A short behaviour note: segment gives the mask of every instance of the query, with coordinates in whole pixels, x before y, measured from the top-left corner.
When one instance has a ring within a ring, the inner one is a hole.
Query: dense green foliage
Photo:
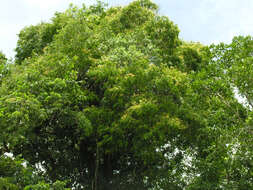
[[[179,28],[166,17],[157,14],[158,7],[149,0],[137,0],[124,7],[107,8],[100,2],[93,6],[80,8],[70,7],[65,13],[57,13],[50,23],[44,23],[27,27],[20,32],[16,52],[15,64],[7,64],[5,56],[0,53],[0,130],[0,189],[45,189],[62,190],[66,188],[103,190],[112,189],[188,190],[253,189],[252,158],[252,131],[253,115],[252,72],[253,41],[251,37],[236,37],[230,45],[223,44],[207,47],[197,43],[184,42],[178,38]],[[14,156],[10,158],[5,156],[4,152],[11,152]],[[241,98],[245,98],[245,103],[239,103]]]
[[[17,190],[21,189],[28,190],[49,190],[47,189],[54,190],[70,190],[66,188],[64,188],[67,182],[63,182],[57,181],[51,184],[45,182],[46,176],[41,172],[36,171],[35,169],[27,165],[25,161],[23,159],[17,158],[12,158],[4,154],[5,155],[2,154],[0,158],[0,189],[3,190]]]

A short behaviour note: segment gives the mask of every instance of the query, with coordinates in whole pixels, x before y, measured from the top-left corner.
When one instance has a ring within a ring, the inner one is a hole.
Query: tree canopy
[[[137,0],[124,7],[106,7],[101,1],[94,5],[80,8],[72,6],[63,13],[56,13],[50,22],[26,27],[20,32],[16,50],[15,64],[8,64],[4,55],[0,53],[0,151],[0,185],[8,189],[53,189],[62,190],[66,188],[100,190],[115,189],[159,189],[188,190],[251,189],[253,185],[252,178],[252,111],[252,37],[236,37],[231,44],[221,44],[208,47],[198,43],[184,41],[178,37],[179,33],[178,27],[166,17],[159,15],[157,5],[148,0]],[[6,157],[5,152],[13,153],[12,158]]]

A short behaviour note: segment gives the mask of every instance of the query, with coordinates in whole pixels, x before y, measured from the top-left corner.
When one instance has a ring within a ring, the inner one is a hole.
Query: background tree
[[[8,70],[7,67],[7,59],[5,55],[0,51],[0,85],[1,83],[2,78],[6,75]]]
[[[5,64],[7,60],[7,59],[3,53],[1,51],[0,56],[0,62],[1,64]]]
[[[252,37],[248,36],[239,36],[234,38],[231,44],[226,44],[222,43],[216,46],[211,46],[210,49],[212,53],[212,61],[222,72],[221,76],[226,80],[233,92],[234,96],[240,101],[245,110],[242,118],[242,122],[236,125],[222,137],[225,141],[223,148],[227,153],[223,158],[224,173],[222,179],[224,183],[224,188],[244,189],[248,189],[252,188],[252,173],[250,172],[252,167],[252,147],[251,124],[252,123],[251,118],[252,113],[251,96],[252,87],[251,82],[252,76],[252,58],[253,44]],[[239,116],[242,112],[237,109],[237,113],[230,116],[238,120]],[[236,108],[230,106],[230,108],[236,110]]]

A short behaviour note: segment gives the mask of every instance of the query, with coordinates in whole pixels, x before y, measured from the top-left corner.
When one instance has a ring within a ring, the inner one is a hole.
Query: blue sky
[[[225,42],[230,42],[234,35],[253,35],[253,0],[153,0],[160,8],[159,14],[168,16],[180,29],[180,38],[189,41],[194,41],[206,44]],[[0,12],[0,50],[4,52],[9,57],[14,57],[14,48],[16,47],[17,39],[17,35],[23,27],[38,23],[42,21],[48,21],[53,16],[56,11],[63,11],[68,7],[70,3],[80,6],[84,3],[87,5],[96,2],[92,0],[9,0],[1,1]],[[128,4],[132,0],[103,0],[111,6]]]

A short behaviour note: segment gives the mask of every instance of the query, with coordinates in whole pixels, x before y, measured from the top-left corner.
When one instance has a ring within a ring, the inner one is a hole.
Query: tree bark
[[[95,170],[94,179],[93,188],[91,189],[96,190],[98,190],[99,189],[98,185],[99,183],[98,184],[99,177],[98,179],[99,165],[100,156],[99,153],[99,148],[97,138],[96,140],[96,155],[95,166]]]

